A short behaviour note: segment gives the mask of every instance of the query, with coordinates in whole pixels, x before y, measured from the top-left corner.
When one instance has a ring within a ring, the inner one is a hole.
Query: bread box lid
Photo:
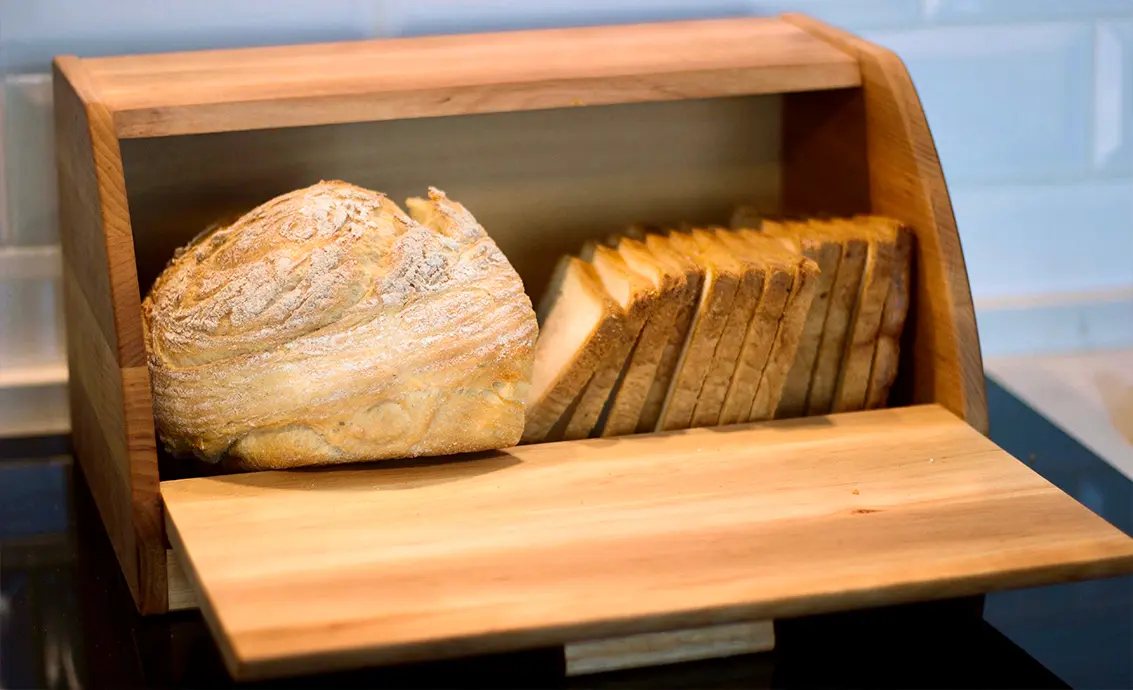
[[[380,463],[335,469],[254,473],[163,482],[168,534],[232,674],[242,679],[520,649],[647,632],[786,617],[1133,572],[1133,540],[1082,506],[942,407],[927,405],[733,427],[528,446],[460,458]]]

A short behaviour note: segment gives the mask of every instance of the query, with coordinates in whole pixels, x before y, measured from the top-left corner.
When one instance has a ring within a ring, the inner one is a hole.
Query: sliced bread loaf
[[[662,352],[655,376],[646,397],[636,431],[640,433],[648,433],[657,429],[663,407],[676,374],[681,354],[689,337],[700,300],[705,274],[703,267],[691,257],[676,250],[666,235],[650,233],[642,236],[647,247],[655,258],[666,267],[685,276],[685,290],[680,294],[673,326]]]
[[[693,413],[692,427],[716,426],[719,422],[724,404],[741,356],[746,335],[762,291],[766,272],[765,263],[745,252],[738,252],[721,239],[720,235],[728,231],[713,229],[694,229],[692,233],[701,251],[714,253],[719,262],[729,262],[732,269],[739,272],[739,280],[733,301],[712,358]]]
[[[599,436],[610,437],[635,433],[666,347],[677,325],[677,316],[682,304],[692,302],[688,293],[689,277],[677,264],[659,260],[641,240],[626,236],[616,236],[608,239],[608,245],[616,250],[628,268],[647,280],[656,294],[656,306],[646,318],[613,393],[607,409],[597,428]]]
[[[742,266],[734,259],[721,250],[703,249],[690,232],[672,232],[667,236],[671,246],[680,253],[693,259],[705,272],[696,311],[687,338],[681,353],[657,425],[659,431],[690,428],[694,412],[717,345],[724,330],[743,272]]]
[[[850,221],[840,220],[812,221],[799,231],[804,237],[839,242],[842,246],[842,257],[839,263],[830,298],[830,302],[822,332],[807,398],[807,415],[824,415],[832,410],[835,391],[842,365],[845,348],[866,262],[868,244],[864,239],[846,234]]]
[[[848,236],[858,237],[867,243],[867,255],[859,292],[844,349],[841,367],[831,408],[832,412],[864,410],[871,371],[880,331],[883,311],[896,266],[896,252],[899,224],[881,218],[861,216],[852,219],[841,227]]]
[[[544,441],[571,404],[583,391],[587,383],[623,333],[624,314],[620,306],[609,296],[592,266],[576,257],[564,256],[557,265],[547,290],[537,310],[540,324],[540,335],[536,344],[534,365],[522,442],[528,443]]]
[[[892,275],[882,313],[876,348],[873,357],[865,403],[866,410],[884,407],[887,403],[889,392],[897,373],[900,350],[900,342],[909,306],[913,247],[914,240],[912,232],[903,227],[898,230]]]
[[[589,241],[583,247],[579,257],[591,264],[607,294],[618,304],[624,316],[620,323],[621,327],[603,359],[595,370],[563,432],[562,440],[573,440],[590,437],[604,408],[611,397],[645,322],[658,307],[658,294],[651,282],[630,268],[616,249]]]
[[[795,277],[801,255],[785,248],[776,239],[745,229],[738,231],[717,231],[720,240],[728,249],[763,273],[762,289],[752,317],[749,322],[734,372],[721,411],[718,424],[725,425],[748,421],[758,385],[768,361]]]
[[[819,270],[814,297],[806,316],[795,357],[792,363],[777,406],[773,416],[777,418],[790,418],[805,415],[807,411],[807,396],[810,388],[835,281],[843,250],[840,242],[831,238],[811,236],[801,232],[806,223],[764,221],[762,231],[815,262]]]

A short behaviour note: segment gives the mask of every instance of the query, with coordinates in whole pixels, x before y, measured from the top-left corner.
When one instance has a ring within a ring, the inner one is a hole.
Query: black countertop
[[[566,687],[619,688],[830,687],[1133,688],[1133,578],[1126,577],[988,595],[980,616],[978,600],[944,601],[776,622],[777,648],[771,653],[566,679],[560,648],[463,660],[273,681],[263,687]],[[143,618],[134,609],[80,473],[74,470],[66,437],[0,440],[0,688],[232,687],[200,614],[195,611]],[[1133,533],[1133,483],[990,380],[988,394],[993,440],[1126,533]]]

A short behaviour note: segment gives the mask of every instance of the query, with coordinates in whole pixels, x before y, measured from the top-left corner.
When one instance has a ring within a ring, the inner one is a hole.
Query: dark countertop
[[[844,687],[1133,688],[1133,578],[1125,577],[988,595],[980,617],[977,600],[945,601],[776,622],[777,648],[768,653],[564,680],[561,648],[464,660],[276,681],[263,687],[582,687],[605,688]],[[232,687],[201,617],[196,611],[144,618],[136,614],[80,474],[74,470],[66,436],[0,441],[0,688]],[[987,382],[993,440],[1126,533],[1133,533],[1133,483],[991,381]]]

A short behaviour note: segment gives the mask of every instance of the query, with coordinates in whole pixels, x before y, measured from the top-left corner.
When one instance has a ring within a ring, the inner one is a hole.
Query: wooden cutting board
[[[231,672],[240,679],[497,651],[673,629],[776,618],[1133,572],[1133,540],[1087,510],[944,409],[934,405],[695,431],[528,446],[466,458],[190,479],[162,483],[168,530]]]

